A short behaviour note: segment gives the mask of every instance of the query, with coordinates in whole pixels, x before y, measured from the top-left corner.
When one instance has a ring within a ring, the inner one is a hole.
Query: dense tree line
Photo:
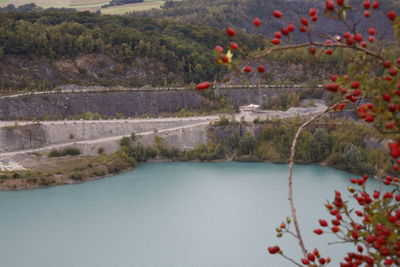
[[[209,26],[186,25],[166,20],[161,21],[145,18],[132,18],[117,16],[110,16],[95,14],[87,12],[74,12],[54,9],[48,10],[22,13],[18,12],[5,12],[0,15],[0,57],[7,55],[39,56],[53,59],[64,57],[74,57],[82,54],[103,53],[128,64],[136,58],[149,58],[158,60],[166,65],[168,72],[183,73],[186,83],[214,79],[216,74],[222,74],[227,70],[222,67],[216,66],[213,62],[213,49],[216,43],[229,43],[223,31]],[[240,33],[238,37],[243,47],[250,51],[263,46],[264,44],[261,38]]]
[[[131,12],[129,16],[140,16],[156,18],[171,18],[182,23],[188,23],[200,25],[208,25],[216,27],[224,27],[233,26],[237,29],[242,29],[249,32],[266,34],[271,37],[275,30],[286,26],[287,21],[293,18],[298,19],[298,14],[308,14],[309,8],[315,6],[315,1],[294,1],[270,0],[204,0],[200,1],[196,0],[188,0],[178,1],[168,0],[164,4],[162,9],[155,9],[147,11],[137,12]],[[386,15],[385,11],[388,9],[400,10],[400,3],[395,0],[386,0],[381,3],[382,9],[381,16],[375,16],[371,18],[379,31],[387,29],[380,18]],[[321,24],[317,25],[317,31],[322,24],[323,29],[327,34],[334,35],[340,32],[343,28],[333,19],[325,17],[320,13]],[[284,20],[274,20],[271,14],[273,10],[284,10]],[[254,17],[260,18],[262,22],[260,28],[254,28],[251,23]],[[361,2],[357,0],[351,1],[356,3],[354,6],[361,8]],[[361,30],[365,26],[365,22],[361,21],[358,26]],[[295,38],[300,40],[305,37],[299,34],[295,34]],[[354,20],[359,21],[361,17],[355,17]],[[290,5],[290,10],[286,7]]]

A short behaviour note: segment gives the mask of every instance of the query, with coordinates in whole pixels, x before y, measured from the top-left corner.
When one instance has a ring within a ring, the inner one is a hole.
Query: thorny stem
[[[280,254],[282,257],[296,265],[301,267],[304,265],[301,265],[292,259],[283,254]]]
[[[305,258],[307,255],[307,251],[301,234],[300,227],[298,220],[293,198],[293,169],[296,150],[296,146],[299,139],[301,133],[303,129],[314,121],[318,119],[331,110],[332,107],[328,107],[326,110],[316,115],[304,123],[298,128],[296,133],[292,142],[291,151],[289,162],[288,187],[288,198],[290,206],[291,214],[293,221],[295,229],[297,240],[298,238],[299,245]]]
[[[261,53],[261,54],[255,57],[255,58],[259,58],[264,57],[269,54],[273,52],[285,50],[295,49],[309,47],[309,46],[328,47],[333,47],[346,48],[360,51],[377,59],[381,61],[385,61],[383,60],[385,59],[378,54],[374,52],[364,48],[357,46],[349,46],[346,44],[336,43],[330,44],[318,42],[310,42],[308,43],[290,45],[275,47],[268,49],[265,53]]]

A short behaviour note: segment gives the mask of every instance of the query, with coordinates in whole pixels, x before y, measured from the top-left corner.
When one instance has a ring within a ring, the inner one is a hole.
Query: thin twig
[[[299,245],[304,256],[306,257],[307,251],[301,234],[300,227],[299,223],[298,223],[296,211],[293,198],[293,169],[296,150],[296,146],[299,139],[301,133],[303,129],[314,121],[318,119],[331,110],[332,107],[328,107],[326,110],[320,113],[313,117],[309,120],[302,124],[298,129],[292,142],[290,160],[289,158],[289,163],[288,186],[288,198],[290,206],[291,214],[293,221]]]
[[[296,262],[292,259],[283,254],[280,254],[282,257],[289,261],[298,266],[302,267],[304,266]]]

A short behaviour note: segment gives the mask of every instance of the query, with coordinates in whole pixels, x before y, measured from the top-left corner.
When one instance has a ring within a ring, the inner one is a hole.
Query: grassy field
[[[104,14],[123,14],[128,12],[137,11],[142,11],[151,9],[155,8],[159,8],[163,5],[163,1],[157,0],[146,0],[142,3],[132,4],[123,5],[106,8],[101,9],[101,13]]]
[[[85,10],[93,12],[97,11],[99,8],[103,14],[123,14],[127,12],[149,10],[149,9],[158,8],[163,5],[163,1],[159,0],[146,0],[142,3],[117,6],[102,9],[101,10],[101,6],[110,2],[110,0],[0,0],[0,7],[6,6],[10,4],[14,4],[16,6],[34,2],[37,5],[46,8],[52,7],[63,8],[74,8],[80,11],[85,11]]]

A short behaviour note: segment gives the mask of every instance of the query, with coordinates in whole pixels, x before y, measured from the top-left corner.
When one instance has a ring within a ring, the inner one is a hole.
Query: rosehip
[[[397,15],[395,11],[391,10],[389,11],[388,11],[387,15],[389,19],[389,20],[394,21],[396,19]]]
[[[371,27],[368,29],[368,33],[371,35],[375,35],[376,31],[377,30],[373,27]]]
[[[390,68],[389,73],[391,76],[396,76],[398,72],[398,70],[396,69],[391,69]]]
[[[282,33],[280,32],[275,32],[274,34],[275,38],[281,39],[280,38],[282,37]]]
[[[351,88],[355,89],[359,88],[360,84],[358,81],[354,81],[352,82],[351,83]]]
[[[259,27],[261,24],[261,20],[258,18],[254,18],[253,22],[254,26]]]
[[[308,30],[303,26],[302,25],[299,29],[300,32],[305,32]]]
[[[309,12],[309,16],[312,17],[316,15],[317,15],[317,9],[315,8],[310,8]]]
[[[344,4],[344,0],[336,0],[336,2],[338,6],[342,6]]]
[[[275,254],[279,252],[280,250],[279,246],[276,246],[272,247],[268,247],[268,250],[270,254]]]
[[[321,229],[315,229],[314,232],[315,234],[319,235],[323,234],[323,230]]]
[[[209,82],[202,82],[204,83],[197,84],[196,89],[199,90],[203,90],[208,89],[211,85],[211,83]]]
[[[383,62],[382,63],[385,69],[386,68],[390,68],[392,64],[391,61],[387,60]]]
[[[287,27],[288,31],[290,32],[294,32],[295,28],[296,27],[292,24],[288,24]]]
[[[232,37],[236,35],[236,33],[234,29],[230,28],[226,28],[226,31],[227,35]]]
[[[224,56],[223,58],[222,56],[222,61],[225,63],[229,63],[230,60],[228,56]]]
[[[371,35],[371,36],[368,37],[368,41],[371,43],[374,43],[375,41],[375,37]]]
[[[319,222],[322,227],[327,227],[328,225],[327,221],[320,219]]]
[[[300,21],[301,21],[301,22],[304,26],[308,26],[309,24],[308,20],[304,17],[302,17]]]
[[[325,54],[330,55],[332,55],[334,51],[332,50],[334,49],[326,49],[325,52]]]
[[[301,262],[305,265],[309,265],[310,263],[311,262],[307,259],[303,258],[302,260],[301,258]]]
[[[273,38],[271,41],[271,43],[275,45],[279,45],[280,43],[280,39],[276,38]]]
[[[332,232],[335,233],[339,232],[340,230],[341,229],[337,226],[333,226],[332,228]]]
[[[368,11],[364,11],[363,15],[366,17],[370,17],[372,15],[370,11],[366,10]]]
[[[353,94],[354,96],[358,96],[361,95],[362,92],[359,90],[354,90]]]
[[[233,42],[231,42],[230,45],[231,49],[234,50],[238,49],[239,47],[239,45],[237,43]]]
[[[223,48],[221,46],[217,45],[218,46],[215,46],[214,50],[220,53],[224,52],[223,51]]]
[[[385,92],[382,96],[383,100],[387,102],[390,102],[392,97],[391,96],[390,94],[386,93]]]
[[[365,9],[369,9],[371,6],[371,2],[370,2],[367,0],[363,2],[363,6]]]
[[[282,17],[282,13],[280,11],[276,10],[272,12],[273,16],[276,18],[281,18]]]
[[[375,1],[372,6],[373,9],[375,9],[379,8],[379,1]]]
[[[311,20],[314,22],[318,21],[318,16],[313,16],[312,15]]]
[[[252,71],[252,68],[250,66],[246,66],[243,70],[244,72],[248,73]]]
[[[257,67],[257,71],[260,73],[261,73],[265,72],[266,68],[264,67],[266,66],[260,65]]]
[[[326,3],[326,9],[330,11],[334,11],[335,9],[334,3],[333,0],[327,0]]]
[[[309,253],[307,256],[308,260],[310,260],[312,262],[316,261],[315,260],[315,256],[313,254]]]

